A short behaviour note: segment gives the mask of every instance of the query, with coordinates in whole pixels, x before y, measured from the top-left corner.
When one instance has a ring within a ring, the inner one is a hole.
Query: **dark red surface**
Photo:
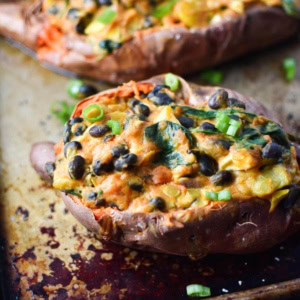
[[[125,299],[187,299],[186,288],[187,284],[198,283],[211,287],[212,295],[219,295],[224,293],[244,290],[300,277],[300,246],[299,239],[299,234],[288,241],[265,253],[245,256],[221,255],[212,255],[198,261],[193,261],[188,258],[172,256],[142,252],[138,252],[137,256],[129,264],[124,262],[128,254],[124,253],[124,248],[108,243],[103,243],[103,249],[97,249],[92,243],[87,247],[98,254],[89,260],[81,257],[80,253],[71,253],[71,258],[78,268],[74,271],[70,271],[59,257],[53,257],[50,266],[52,275],[43,275],[42,281],[32,284],[30,288],[34,295],[47,299],[47,295],[43,287],[53,285],[62,284],[55,299],[68,299],[66,287],[74,276],[85,282],[87,290],[95,289],[105,282],[112,282],[112,288],[107,295],[107,299],[119,299],[120,289],[127,288]],[[7,280],[5,284],[7,295],[11,299],[18,299],[18,284],[19,280],[18,276],[11,282]],[[13,269],[16,261],[21,258],[29,258],[34,259],[33,249],[28,249],[23,255],[14,257],[8,266]],[[113,253],[113,260],[104,261],[100,258],[102,253],[107,253],[108,251]],[[75,299],[85,299],[84,295],[73,298]],[[52,229],[46,229],[48,233],[52,234]],[[76,238],[76,230],[74,230],[74,238]],[[99,300],[103,297],[99,293]],[[9,285],[11,290],[6,289]]]

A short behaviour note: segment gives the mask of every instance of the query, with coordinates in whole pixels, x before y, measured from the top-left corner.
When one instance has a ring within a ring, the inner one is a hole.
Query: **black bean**
[[[112,141],[115,137],[115,135],[111,134],[107,135],[106,135],[103,140],[105,142]]]
[[[94,192],[90,192],[88,196],[88,200],[91,201],[95,201],[97,199],[98,195],[98,193]]]
[[[85,29],[90,22],[93,16],[92,14],[88,14],[84,16],[83,16],[76,25],[75,27],[75,31],[79,34],[84,34]]]
[[[132,190],[140,192],[143,190],[143,185],[139,183],[129,183],[129,186]]]
[[[115,168],[117,171],[121,171],[133,166],[137,161],[137,155],[130,153],[129,153],[122,156],[116,160],[114,164]]]
[[[227,103],[228,106],[231,107],[238,107],[244,109],[246,109],[246,107],[245,103],[237,99],[233,98],[228,98]]]
[[[92,137],[101,137],[105,135],[105,134],[111,130],[109,126],[105,125],[94,125],[94,126],[90,128],[89,133]]]
[[[107,6],[112,5],[112,1],[110,0],[97,0],[97,1],[100,5],[104,5]]]
[[[69,121],[65,124],[64,128],[63,137],[64,144],[65,144],[71,140],[72,135],[70,121]]]
[[[121,145],[117,145],[112,148],[112,156],[116,158],[120,158],[119,157],[128,153],[129,153],[128,147],[125,145],[119,144]]]
[[[154,24],[150,16],[146,16],[144,19],[144,28],[149,28],[153,26]]]
[[[151,94],[152,92],[154,96],[155,95],[162,89],[169,89],[171,88],[167,85],[156,85],[152,91]]]
[[[79,9],[77,8],[72,8],[68,10],[67,14],[67,18],[74,21],[75,20],[77,20],[80,16]]]
[[[98,93],[97,87],[96,89],[94,86],[86,84],[85,84],[83,85],[79,88],[80,99],[81,98],[85,98],[95,94]]]
[[[161,106],[172,104],[170,103],[174,102],[174,98],[173,100],[167,93],[159,92],[161,93],[158,93],[152,97],[148,98],[156,105]]]
[[[79,117],[76,117],[70,120],[70,122],[71,125],[75,125],[74,124],[83,122],[83,118]]]
[[[82,149],[82,145],[77,141],[72,141],[68,143],[67,143],[64,148],[64,155],[67,159],[68,155],[68,152],[73,150],[76,151]]]
[[[231,143],[229,141],[221,139],[218,139],[216,142],[216,144],[221,146],[221,147],[226,149],[229,150],[231,146]]]
[[[218,89],[210,98],[208,102],[209,107],[212,109],[218,109],[225,105],[227,105],[226,104],[228,97],[228,93],[223,89]]]
[[[186,117],[177,117],[177,118],[182,126],[187,127],[185,128],[190,128],[194,127],[195,123],[194,120],[191,119]]]
[[[69,163],[68,168],[69,174],[71,178],[75,180],[77,179],[81,179],[84,173],[85,169],[85,161],[83,157],[78,155],[77,155],[73,157],[72,157]]]
[[[94,174],[99,176],[103,172],[109,172],[113,170],[113,166],[111,162],[102,163],[100,160],[97,160],[93,162],[93,166],[92,166]]]
[[[160,197],[156,197],[151,199],[150,198],[149,204],[154,206],[155,209],[162,210],[165,208],[165,203],[164,199],[163,199]]]
[[[95,204],[97,207],[101,207],[106,206],[106,200],[103,198],[99,199],[98,199]]]
[[[283,204],[281,204],[284,208],[288,209],[292,207],[296,204],[297,200],[300,201],[300,186],[298,185],[293,184],[290,186],[290,190],[286,197],[280,202]]]
[[[122,45],[121,43],[117,42],[107,39],[108,40],[103,40],[99,42],[99,47],[107,51],[107,53],[111,53],[116,49],[120,48]]]
[[[74,135],[76,136],[80,136],[83,135],[85,131],[87,128],[88,127],[84,124],[80,124],[77,126],[76,127],[74,131]]]
[[[109,202],[108,205],[109,207],[118,209],[119,210],[120,210],[117,204],[113,202]]]
[[[232,173],[229,171],[221,171],[210,177],[211,182],[215,185],[219,186],[220,185],[222,186],[231,182],[232,182],[233,178]]]
[[[211,157],[205,154],[200,154],[199,156],[198,154],[198,159],[201,173],[202,173],[206,176],[210,176],[214,175],[217,171],[218,169],[218,165],[216,161]]]
[[[53,180],[54,172],[56,168],[55,163],[51,162],[47,162],[45,165],[45,170],[47,174],[51,180],[51,181]]]
[[[135,99],[134,99],[129,102],[129,104],[130,106],[135,113],[142,116],[147,117],[150,115],[150,110],[148,106],[140,101]]]
[[[277,161],[281,158],[283,153],[282,151],[282,147],[276,143],[274,142],[270,142],[263,148],[262,153],[262,157],[267,159],[271,159],[272,160]]]
[[[200,129],[205,130],[217,131],[215,125],[211,123],[207,122],[203,122],[200,126]]]

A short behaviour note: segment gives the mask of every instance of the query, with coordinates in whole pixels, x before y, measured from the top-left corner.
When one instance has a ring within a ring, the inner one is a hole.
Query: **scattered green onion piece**
[[[295,17],[300,17],[300,1],[298,0],[281,0],[283,7],[287,14],[288,14]]]
[[[294,58],[286,58],[283,60],[283,64],[282,64],[286,80],[289,81],[290,81],[294,80],[296,72],[296,62]]]
[[[119,135],[121,132],[122,131],[120,122],[115,120],[108,120],[106,124],[112,129],[112,133],[115,135]]]
[[[83,111],[83,115],[85,119],[93,123],[102,119],[104,115],[104,111],[103,110],[100,106],[96,104],[94,104],[87,106]]]
[[[235,136],[239,128],[239,127],[232,125],[230,125],[226,133],[226,134],[231,136]]]
[[[161,19],[170,13],[173,7],[177,1],[178,0],[171,0],[167,2],[160,5],[156,7],[152,13],[152,16],[158,19]]]
[[[50,112],[56,117],[64,124],[68,121],[75,107],[74,105],[70,105],[65,101],[55,101],[57,102],[52,103],[50,108]]]
[[[223,190],[219,192],[218,195],[218,201],[227,201],[231,199],[231,195],[230,190]]]
[[[214,201],[218,200],[218,193],[212,192],[207,192],[206,190],[205,194],[206,195],[204,196],[210,200],[214,200]]]
[[[171,91],[174,92],[179,88],[180,82],[177,76],[171,73],[167,73],[169,74],[166,74],[165,79],[165,84],[170,87]]]
[[[98,17],[97,19],[100,23],[105,24],[107,25],[111,23],[117,14],[114,10],[110,8],[106,8]]]
[[[101,191],[100,189],[98,192],[98,195],[102,195],[103,193],[102,189]]]
[[[232,119],[231,119],[229,123],[231,125],[235,127],[236,127],[240,128],[241,124],[242,123],[236,120]]]
[[[216,85],[220,84],[223,80],[224,79],[224,75],[223,72],[210,69],[209,70],[203,71],[200,76],[200,79],[211,84]]]
[[[229,127],[229,123],[231,119],[224,113],[217,113],[217,121],[215,125],[215,127],[219,130],[224,133],[226,133]]]
[[[189,285],[186,287],[187,295],[191,297],[207,297],[211,296],[211,292],[210,288],[199,284],[191,284],[193,285]]]
[[[80,88],[84,85],[83,81],[75,79],[71,79],[69,83],[67,89],[67,93],[68,93],[70,97],[77,99],[81,99],[80,92]]]

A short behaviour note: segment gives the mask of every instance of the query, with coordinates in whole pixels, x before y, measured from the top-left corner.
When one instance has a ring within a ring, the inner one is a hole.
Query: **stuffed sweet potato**
[[[260,105],[253,100],[230,90],[192,85],[171,74],[156,77],[144,82],[132,82],[85,99],[78,104],[71,118],[65,125],[63,140],[55,146],[56,159],[53,160],[53,144],[35,144],[31,152],[31,160],[34,167],[45,179],[50,178],[54,188],[60,190],[66,206],[81,223],[104,239],[135,248],[199,258],[209,253],[250,253],[270,248],[300,229],[300,174],[296,151],[279,124],[270,120],[272,116]]]
[[[115,83],[133,80],[141,80],[163,72],[171,72],[179,74],[191,73],[203,68],[215,65],[246,53],[272,45],[295,35],[299,29],[299,21],[283,12],[280,0],[207,0],[203,1],[191,0],[160,0],[156,1],[146,0],[137,1],[131,0],[79,0],[63,1],[39,0],[34,2],[0,4],[0,34],[19,42],[34,51],[40,61],[89,77]]]

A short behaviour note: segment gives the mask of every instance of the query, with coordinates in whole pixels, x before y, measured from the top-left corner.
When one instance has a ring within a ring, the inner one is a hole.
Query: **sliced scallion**
[[[215,125],[215,127],[219,130],[224,133],[226,133],[228,129],[230,124],[229,124],[231,119],[224,113],[218,113],[217,116],[217,121]]]
[[[112,129],[112,133],[115,135],[119,135],[121,132],[122,131],[120,122],[116,120],[108,120],[106,124]]]
[[[67,103],[66,101],[57,101],[53,103],[52,102],[50,109],[51,113],[60,120],[63,124],[67,122],[69,119],[73,111],[75,106]]]
[[[231,194],[230,190],[223,190],[219,192],[218,195],[218,201],[227,201],[231,199]]]
[[[165,84],[170,87],[171,91],[175,91],[179,88],[180,82],[177,76],[171,73],[167,73],[169,74],[166,74],[165,79]]]
[[[191,297],[206,297],[211,296],[211,292],[210,288],[199,284],[191,284],[186,287],[187,295]]]
[[[96,104],[94,104],[87,106],[83,111],[83,115],[85,119],[93,123],[102,119],[104,115],[104,111],[103,110],[100,106]]]
[[[232,125],[231,124],[227,130],[226,134],[231,136],[235,136],[239,128],[235,126]]]
[[[286,80],[289,81],[290,81],[294,80],[296,72],[296,62],[294,58],[285,58],[283,61],[283,68]]]
[[[173,7],[177,1],[178,0],[171,0],[157,6],[154,10],[152,14],[152,16],[158,19],[161,19],[170,13]]]
[[[68,93],[70,97],[77,99],[81,99],[80,94],[80,88],[84,85],[83,81],[75,79],[71,79],[69,83],[67,89],[67,93]]]
[[[106,8],[98,17],[97,19],[100,23],[105,24],[107,25],[111,23],[115,17],[117,13],[113,9],[109,8]]]
[[[214,70],[206,70],[202,72],[200,76],[201,80],[202,80],[211,84],[216,85],[220,84],[223,80],[224,79],[224,75],[223,72]]]
[[[206,190],[205,195],[205,196],[207,199],[215,201],[218,200],[218,193],[214,192],[207,192]]]

